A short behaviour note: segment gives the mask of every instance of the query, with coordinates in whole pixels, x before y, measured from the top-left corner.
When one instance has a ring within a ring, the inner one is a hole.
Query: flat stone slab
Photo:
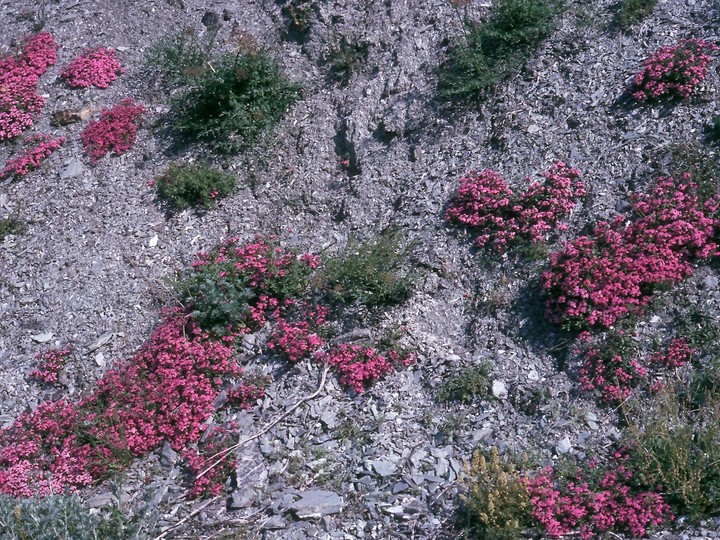
[[[301,499],[293,503],[290,508],[300,519],[319,518],[323,516],[339,513],[342,509],[343,505],[343,498],[335,493],[330,491],[317,490],[302,492]]]

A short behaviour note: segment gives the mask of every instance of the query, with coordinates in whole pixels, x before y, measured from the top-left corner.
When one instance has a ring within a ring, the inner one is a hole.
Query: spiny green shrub
[[[169,32],[162,37],[151,47],[145,52],[145,62],[152,69],[168,84],[188,84],[208,69],[209,54],[214,36],[212,33],[206,43],[201,43],[192,28],[186,28],[178,32]]]
[[[543,40],[548,37],[554,28],[561,6],[559,2],[551,0],[501,0],[493,8],[490,20],[484,24],[467,23],[464,39],[450,49],[448,60],[444,63],[439,72],[439,96],[446,101],[466,101],[480,98],[484,92],[506,78],[517,68],[524,63]]]
[[[522,530],[531,524],[531,505],[529,493],[513,464],[499,458],[497,449],[493,448],[491,453],[476,451],[470,463],[466,465],[466,474],[464,479],[465,491],[461,498],[463,505],[461,512],[464,528],[476,534],[475,538],[486,540],[515,539],[519,537]]]
[[[617,13],[614,20],[618,27],[625,29],[638,22],[647,16],[651,14],[658,0],[623,0]]]
[[[138,524],[130,522],[117,509],[113,512],[111,518],[107,519],[97,515],[91,515],[77,496],[59,495],[49,496],[43,499],[20,499],[0,494],[0,537],[4,540],[116,540],[138,538]]]
[[[173,128],[177,134],[193,140],[205,141],[218,150],[227,152],[247,148],[257,142],[262,134],[272,129],[283,116],[289,106],[300,98],[300,86],[287,81],[282,75],[276,63],[265,53],[246,52],[221,57],[199,76],[192,81],[187,91],[172,101],[171,112],[174,119]]]
[[[19,219],[13,218],[5,218],[0,220],[0,242],[4,240],[6,236],[24,234],[27,230],[27,225]]]
[[[695,519],[716,514],[720,509],[720,400],[716,390],[708,392],[702,406],[693,403],[690,394],[678,385],[672,385],[658,394],[652,407],[644,407],[627,416],[632,419],[628,430],[627,443],[637,479],[646,485],[662,485],[665,500],[672,506],[675,515],[688,515]]]
[[[463,403],[471,403],[475,397],[483,397],[489,394],[491,386],[490,375],[490,367],[486,364],[480,364],[466,367],[451,375],[441,383],[437,396],[439,401],[444,402],[456,401]]]
[[[410,277],[401,274],[401,269],[409,248],[401,248],[402,236],[398,231],[387,231],[366,242],[360,242],[356,239],[351,239],[343,253],[327,259],[324,266],[324,276],[329,293],[338,302],[349,303],[358,302],[370,307],[400,303],[408,298],[412,290],[412,281]]]
[[[174,210],[182,210],[189,207],[196,207],[211,208],[217,200],[231,194],[237,182],[234,176],[212,167],[208,163],[201,162],[196,164],[185,165],[172,163],[164,173],[153,180],[153,184],[157,188],[158,196],[163,200]]]

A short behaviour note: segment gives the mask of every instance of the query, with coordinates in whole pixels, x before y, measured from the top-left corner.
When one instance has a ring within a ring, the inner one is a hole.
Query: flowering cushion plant
[[[39,78],[57,59],[56,51],[57,47],[50,33],[39,33],[26,40],[20,55],[15,57],[0,59],[0,141],[14,139],[33,124],[33,115],[39,112],[44,104],[44,99],[38,94],[36,89]]]
[[[32,371],[29,376],[35,379],[46,383],[53,384],[58,383],[58,376],[61,371],[75,348],[71,343],[62,348],[49,350],[43,353],[39,353],[36,357],[39,361],[39,366]]]
[[[552,322],[582,327],[593,326],[610,327],[620,318],[630,314],[639,314],[652,298],[654,290],[661,285],[672,285],[692,274],[692,262],[698,259],[706,259],[718,253],[715,235],[720,223],[717,216],[718,200],[713,198],[701,203],[696,186],[687,174],[679,180],[660,177],[652,193],[633,196],[633,219],[627,222],[622,216],[610,222],[599,222],[591,236],[582,236],[566,244],[562,250],[551,255],[550,268],[542,274],[542,288],[546,298],[546,316]]]
[[[26,175],[38,168],[42,163],[46,159],[64,143],[64,138],[51,139],[48,135],[38,135],[30,138],[25,142],[33,145],[22,153],[8,160],[0,173],[0,179],[12,177],[16,179]]]
[[[60,75],[71,88],[85,88],[92,86],[102,89],[108,88],[110,84],[116,80],[118,76],[125,72],[124,67],[117,61],[114,49],[99,48],[86,52],[71,62],[68,66],[64,68]]]
[[[644,537],[650,529],[672,519],[669,506],[658,492],[637,487],[633,472],[629,467],[627,453],[617,450],[606,467],[600,468],[592,461],[587,471],[579,469],[574,477],[560,478],[550,467],[524,480],[529,493],[533,516],[550,538],[558,538],[577,532],[583,540],[589,540],[604,532],[629,533],[635,538]]]
[[[130,149],[135,144],[137,129],[136,121],[144,111],[144,106],[135,103],[131,98],[124,100],[111,109],[102,112],[100,120],[92,122],[82,131],[81,136],[85,150],[93,164],[97,163],[100,159],[111,151],[118,157]]]
[[[263,394],[262,390],[243,381],[243,369],[235,362],[234,336],[226,336],[219,340],[211,339],[188,316],[178,312],[170,312],[139,352],[104,375],[92,394],[76,403],[60,401],[41,404],[35,412],[22,415],[11,428],[0,431],[0,492],[15,496],[32,496],[78,489],[106,476],[112,471],[127,466],[134,456],[142,456],[167,441],[181,452],[198,441],[213,413],[217,396],[228,383],[235,382],[230,390],[235,406],[246,407]]]
[[[677,45],[663,47],[648,58],[643,63],[643,70],[634,77],[630,91],[633,98],[638,101],[654,100],[665,96],[672,97],[687,98],[706,77],[713,53],[719,48],[716,44],[700,39],[692,38],[680,41]]]
[[[580,172],[560,161],[540,175],[545,179],[541,182],[532,181],[526,190],[518,196],[510,189],[499,174],[489,169],[479,173],[473,172],[460,180],[460,187],[445,213],[446,221],[469,228],[476,234],[476,242],[480,247],[489,246],[500,252],[505,251],[515,240],[526,239],[534,243],[544,241],[560,219],[567,216],[575,205],[575,200],[586,195],[584,186],[580,180]]]

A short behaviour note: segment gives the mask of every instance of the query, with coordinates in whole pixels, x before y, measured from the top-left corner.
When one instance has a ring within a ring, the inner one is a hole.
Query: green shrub
[[[367,242],[359,242],[355,239],[351,239],[343,253],[325,261],[324,276],[329,293],[335,300],[345,303],[358,302],[367,306],[376,306],[397,304],[407,299],[412,292],[412,280],[400,273],[408,248],[401,248],[402,236],[398,231],[388,231]]]
[[[201,162],[202,163],[188,165],[170,164],[167,170],[160,176],[154,179],[154,184],[157,189],[159,197],[166,202],[174,210],[182,210],[189,207],[198,207],[209,208],[215,205],[215,201],[228,195],[234,190],[236,182],[235,177]]]
[[[490,453],[475,451],[471,462],[466,466],[466,476],[463,481],[466,491],[461,497],[463,504],[461,514],[464,528],[475,534],[474,538],[486,540],[515,539],[521,536],[521,531],[531,523],[531,506],[528,492],[513,464],[500,459],[496,447]]]
[[[720,512],[720,408],[720,396],[715,392],[709,392],[702,407],[693,404],[688,393],[675,385],[660,392],[656,397],[654,407],[645,407],[629,416],[637,419],[630,421],[628,445],[638,480],[649,486],[662,485],[665,500],[672,506],[676,515],[689,515],[693,520]]]
[[[698,186],[697,191],[702,202],[714,196],[718,190],[718,181],[720,177],[720,169],[713,155],[709,155],[708,151],[695,142],[687,142],[683,143],[674,143],[668,146],[665,158],[670,160],[664,173],[673,178],[680,179],[685,173],[689,173],[693,182]]]
[[[688,345],[701,353],[712,352],[716,352],[720,335],[720,329],[714,317],[708,314],[703,313],[694,303],[687,307],[685,312],[678,317],[677,330],[678,335],[683,338]]]
[[[7,218],[3,219],[0,219],[0,241],[4,240],[6,236],[24,234],[27,230],[27,225],[23,222],[15,218]]]
[[[5,495],[0,495],[0,537],[4,540],[114,540],[138,538],[138,525],[125,519],[121,512],[115,510],[109,519],[89,514],[88,509],[83,506],[77,496],[59,495],[50,496],[43,499],[18,499]]]
[[[560,9],[557,2],[542,0],[501,0],[493,9],[491,17],[487,23],[480,25],[468,23],[464,39],[450,50],[448,59],[440,69],[438,87],[440,98],[450,101],[466,101],[480,98],[483,93],[506,78],[516,69],[526,61],[542,40],[549,36],[553,29]]]
[[[615,22],[621,29],[625,29],[638,22],[647,16],[650,15],[658,1],[656,0],[622,0],[619,11],[616,13]]]
[[[288,107],[300,97],[300,87],[284,79],[276,63],[265,53],[246,52],[222,57],[194,80],[183,95],[173,100],[170,109],[175,122],[173,128],[177,133],[192,140],[203,140],[220,151],[233,151],[247,148],[256,143],[262,134],[272,129],[284,115]]]
[[[209,68],[209,52],[212,47],[212,38],[204,45],[199,42],[192,27],[178,32],[169,32],[145,52],[145,60],[148,65],[159,74],[165,83],[185,85],[191,82]]]
[[[329,66],[332,79],[343,85],[347,85],[357,64],[367,59],[368,51],[368,46],[349,42],[343,39],[337,48],[331,51],[326,60]]]
[[[475,397],[483,397],[489,394],[491,388],[490,373],[490,367],[486,364],[481,364],[476,366],[470,366],[463,369],[452,375],[441,383],[438,393],[438,399],[442,402],[457,401],[463,403],[471,403]]]

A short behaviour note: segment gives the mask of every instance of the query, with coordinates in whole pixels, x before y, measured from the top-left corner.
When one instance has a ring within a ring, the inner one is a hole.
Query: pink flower
[[[119,157],[134,145],[136,138],[137,127],[135,123],[144,110],[143,106],[135,103],[131,98],[124,100],[111,109],[103,111],[99,121],[92,122],[82,131],[81,136],[85,149],[85,153],[90,155],[91,162],[95,164],[108,153],[112,152]]]
[[[125,71],[121,64],[116,60],[115,51],[111,49],[99,48],[100,49],[88,51],[77,58],[62,71],[60,76],[64,79],[69,86],[73,88],[85,88],[91,86],[103,89],[107,88],[113,82]]]

